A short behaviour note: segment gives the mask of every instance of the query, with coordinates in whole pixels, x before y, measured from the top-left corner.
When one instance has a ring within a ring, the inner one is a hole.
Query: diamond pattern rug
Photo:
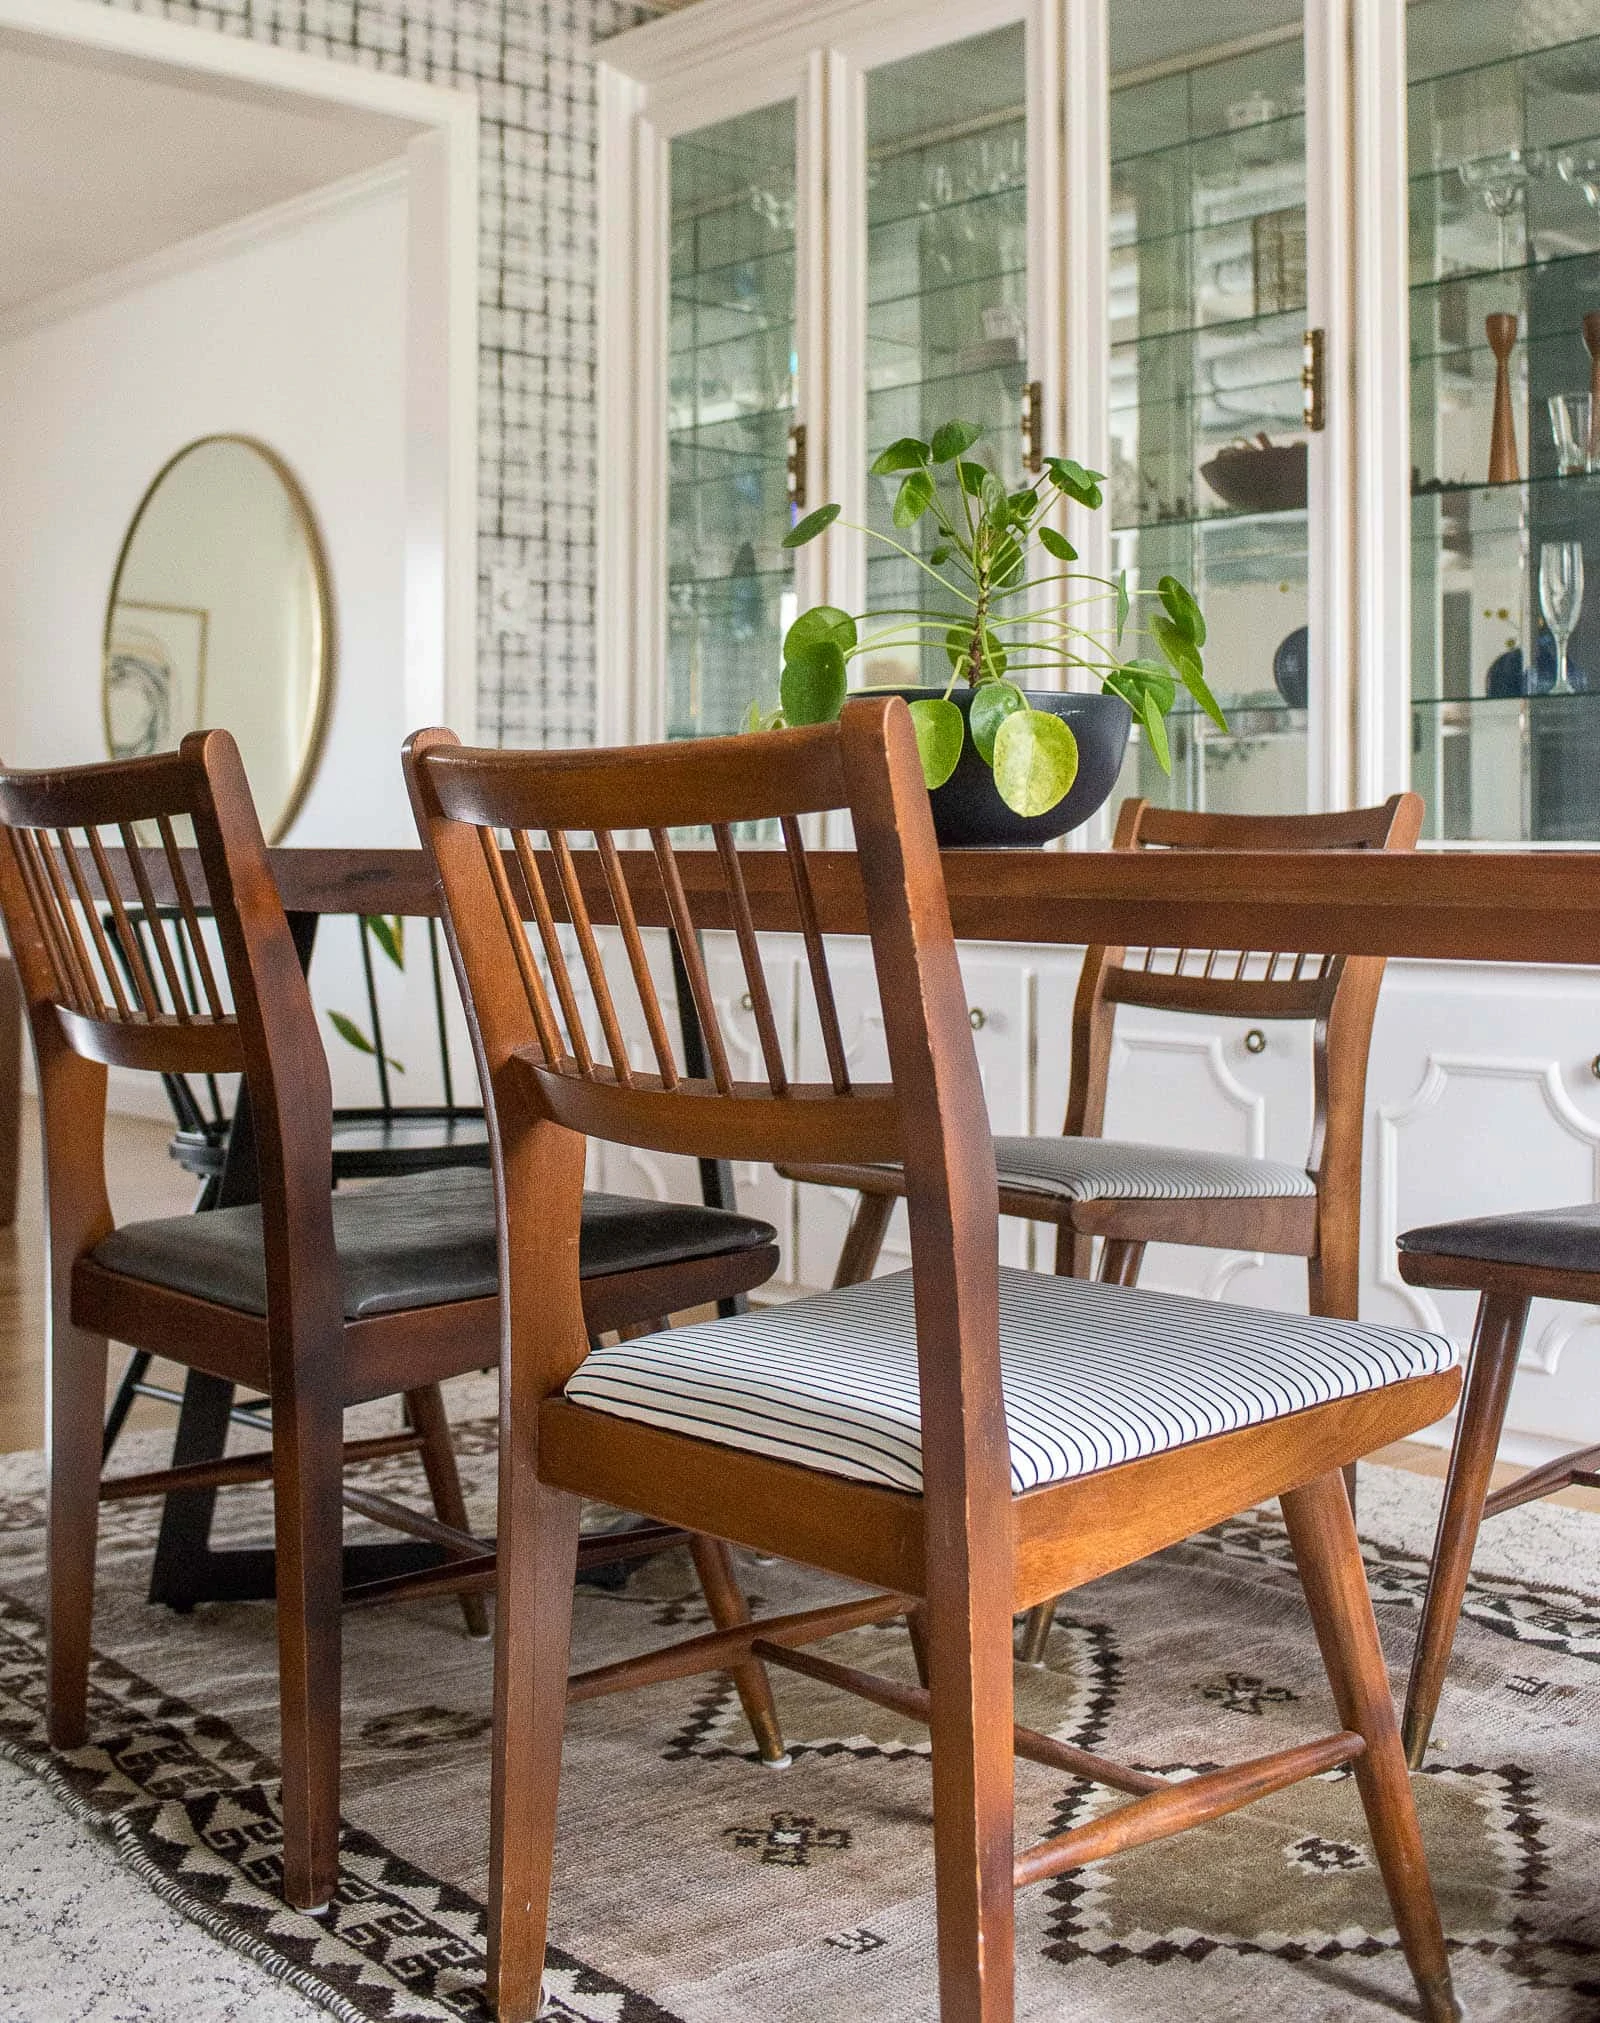
[[[218,1604],[178,1618],[143,1601],[155,1512],[135,1503],[103,1506],[91,1746],[61,1758],[42,1745],[42,1514],[38,1457],[0,1460],[0,1748],[101,1829],[149,1887],[338,2016],[370,2023],[480,2017],[491,1657],[445,1602],[347,1616],[343,1873],[338,1902],[318,1919],[287,1911],[280,1898],[272,1609]],[[731,1687],[716,1678],[676,1682],[574,1708],[569,1723],[547,1993],[564,2023],[800,2023],[849,2014],[878,2023],[924,2023],[937,2013],[926,1731],[792,1674],[774,1684],[795,1764],[778,1773],[757,1764]],[[1474,2021],[1600,2017],[1600,1517],[1535,1509],[1506,1521],[1517,1552],[1477,1576],[1418,1801],[1464,2004]],[[1020,2023],[1174,2015],[1199,2023],[1271,2013],[1285,2023],[1412,2014],[1408,1982],[1350,1778],[1335,1772],[1191,1834],[1023,1893],[1017,1906]],[[1329,1702],[1276,1508],[1251,1513],[1068,1598],[1042,1669],[1018,1669],[1018,1718],[1070,1741],[1179,1777],[1330,1727]],[[1435,1485],[1368,1468],[1362,1504],[1370,1573],[1396,1688],[1410,1659]],[[687,1559],[671,1554],[637,1569],[620,1591],[580,1590],[574,1661],[594,1664],[705,1624]],[[1018,1840],[1069,1827],[1116,1798],[1037,1766],[1017,1765]],[[830,1590],[819,1575],[745,1557],[742,1570],[757,1611],[800,1606]],[[481,1522],[491,1521],[493,1424],[473,1418],[459,1427],[464,1473]],[[850,1631],[831,1646],[846,1661],[914,1677],[902,1631]],[[222,1543],[267,1536],[265,1496],[245,1490],[223,1498]],[[415,1464],[399,1458],[363,1471],[385,1493],[416,1496]],[[153,1465],[157,1436],[139,1436],[118,1465]]]

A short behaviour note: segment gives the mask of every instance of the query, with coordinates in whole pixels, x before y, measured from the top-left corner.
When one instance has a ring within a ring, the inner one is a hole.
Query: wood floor
[[[0,1230],[0,1453],[42,1445],[45,1275],[42,1248],[42,1211],[36,1110],[31,1101],[24,1101],[22,1167],[17,1220],[11,1228]],[[190,1209],[197,1186],[167,1155],[170,1130],[158,1122],[113,1115],[108,1122],[108,1185],[118,1221],[184,1213]],[[1373,1459],[1420,1474],[1442,1478],[1446,1461],[1445,1450],[1405,1441],[1381,1450]],[[168,1424],[172,1415],[161,1405],[140,1401],[130,1423]],[[1552,1501],[1600,1511],[1600,1491],[1571,1489]],[[151,1376],[171,1384],[182,1374],[158,1363]],[[1520,1471],[1505,1464],[1496,1470],[1495,1487]],[[112,1355],[112,1383],[121,1372],[122,1358]]]

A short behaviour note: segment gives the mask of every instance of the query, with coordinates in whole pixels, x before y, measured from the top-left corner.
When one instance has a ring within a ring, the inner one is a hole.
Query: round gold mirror
[[[227,727],[238,743],[268,841],[282,837],[302,801],[317,760],[329,694],[332,633],[325,560],[307,501],[287,466],[270,450],[249,438],[218,435],[190,443],[163,467],[146,492],[125,538],[111,587],[104,634],[103,709],[107,749],[116,758],[172,749],[194,728]]]

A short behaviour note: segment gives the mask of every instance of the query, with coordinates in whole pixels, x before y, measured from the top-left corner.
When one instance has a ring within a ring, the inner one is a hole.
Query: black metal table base
[[[272,1599],[275,1594],[275,1553],[271,1547],[216,1549],[210,1538],[217,1493],[216,1489],[178,1491],[166,1497],[151,1576],[149,1599],[185,1614],[202,1602]],[[173,1465],[216,1459],[224,1452],[235,1386],[201,1371],[190,1371],[187,1378],[174,1446]],[[411,1540],[345,1545],[343,1579],[346,1587],[441,1565],[450,1556],[439,1545]]]

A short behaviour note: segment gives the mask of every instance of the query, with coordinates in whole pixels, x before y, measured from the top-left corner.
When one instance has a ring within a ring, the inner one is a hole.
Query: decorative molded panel
[[[1414,1092],[1403,1101],[1383,1103],[1377,1109],[1377,1175],[1374,1211],[1377,1283],[1404,1303],[1421,1325],[1466,1337],[1472,1307],[1469,1296],[1445,1296],[1449,1311],[1428,1290],[1407,1285],[1398,1272],[1397,1239],[1404,1227],[1600,1196],[1600,1123],[1583,1112],[1568,1093],[1559,1059],[1523,1056],[1429,1052]],[[1600,1309],[1538,1302],[1530,1319],[1522,1367],[1553,1377],[1565,1349],[1575,1336],[1600,1324]],[[1473,1105],[1470,1117],[1451,1117],[1451,1096]]]

